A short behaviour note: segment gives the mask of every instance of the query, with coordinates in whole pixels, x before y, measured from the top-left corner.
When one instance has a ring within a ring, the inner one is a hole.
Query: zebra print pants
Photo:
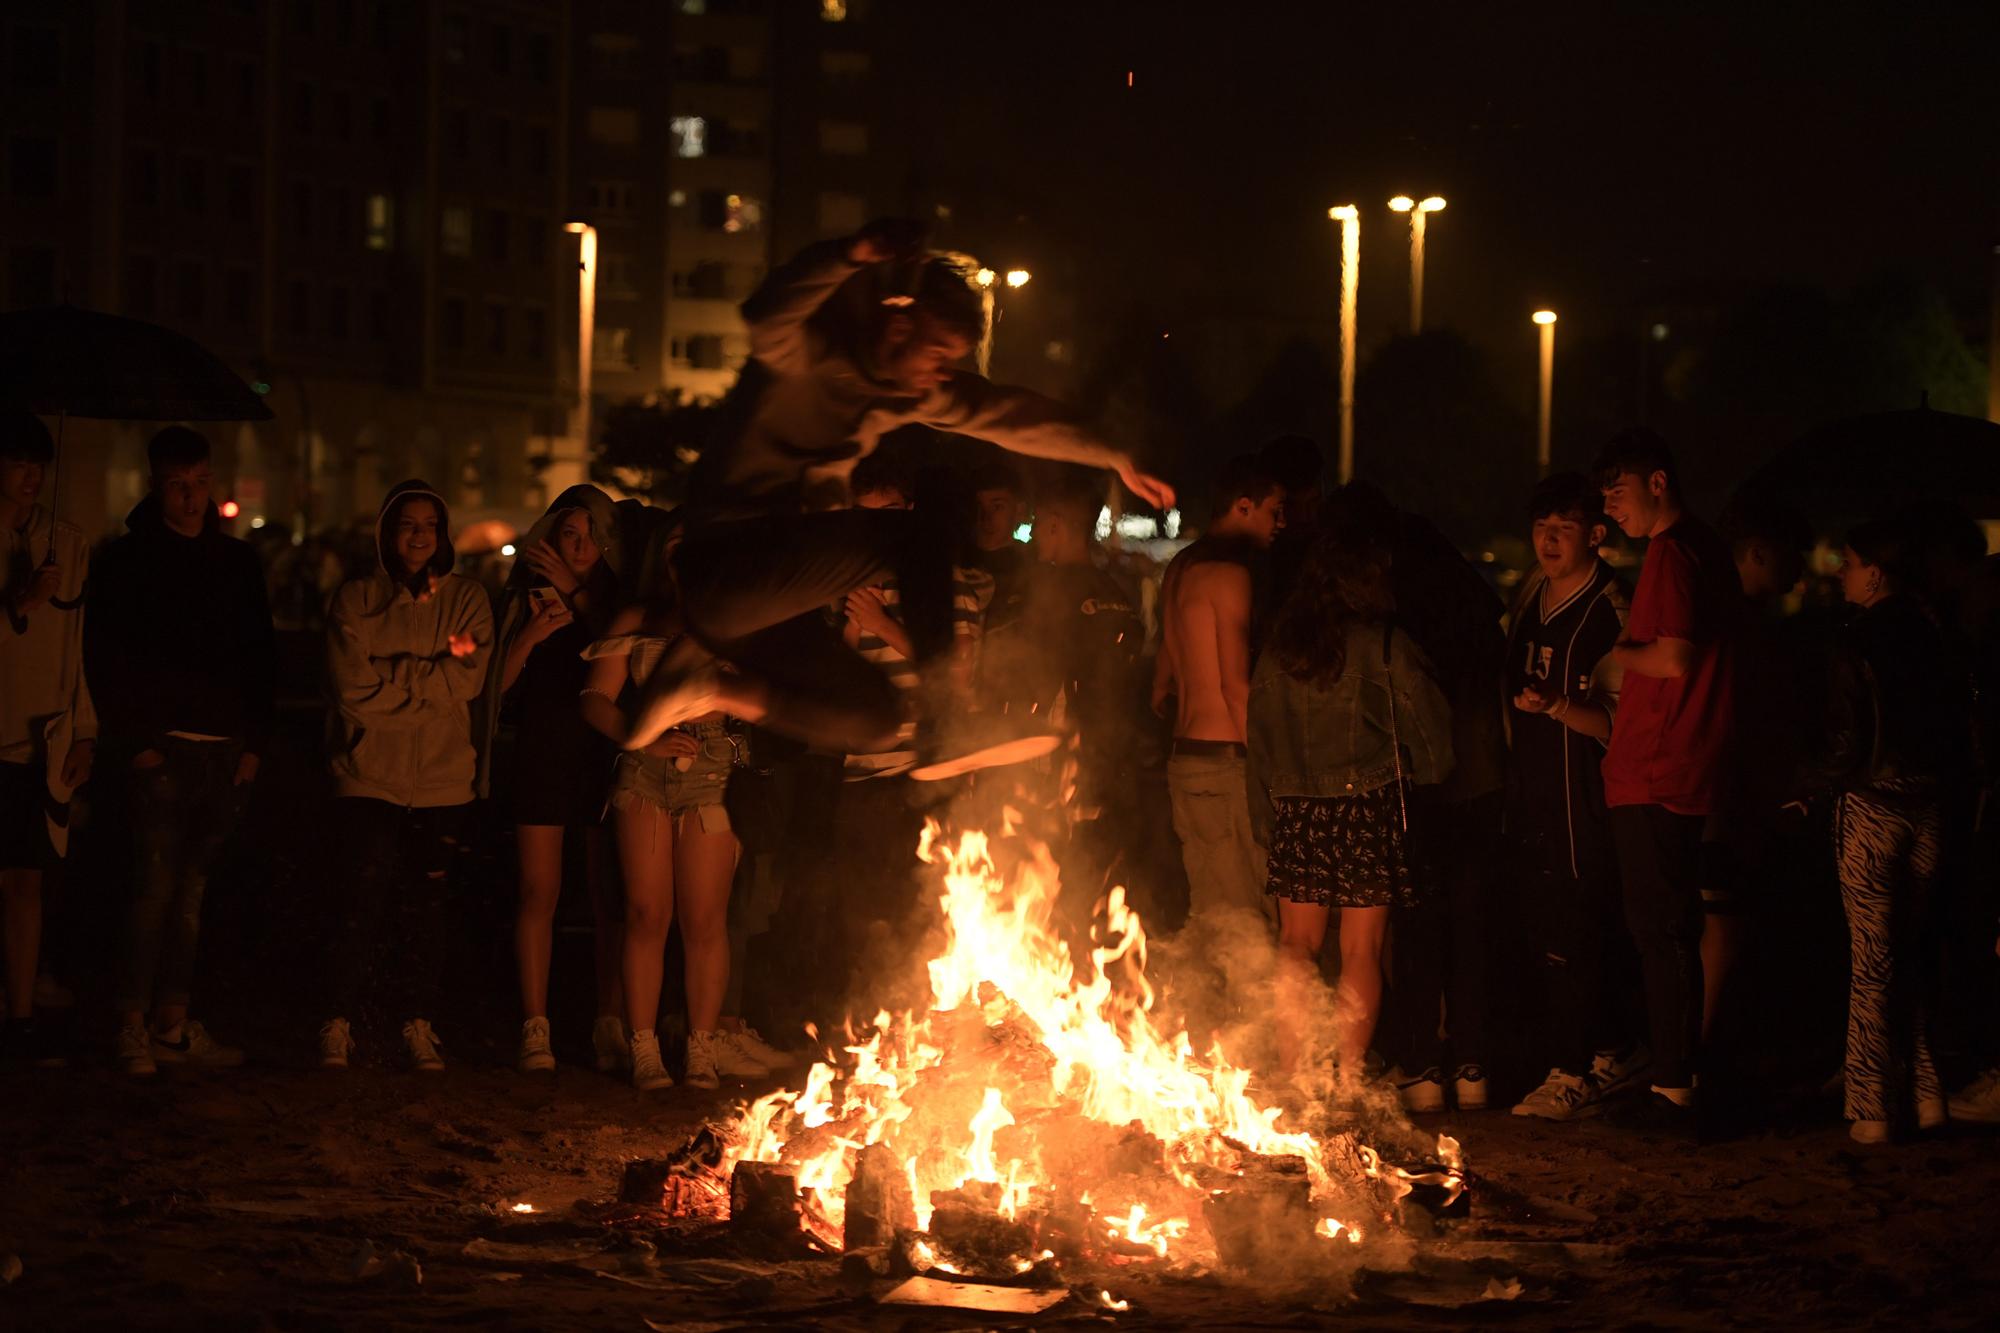
[[[1851,974],[1845,1073],[1845,1110],[1848,1120],[1907,1121],[1914,1104],[1942,1097],[1925,1032],[1927,1000],[1922,938],[1931,892],[1940,864],[1942,817],[1932,787],[1900,783],[1841,795],[1835,811],[1837,866],[1851,939]]]

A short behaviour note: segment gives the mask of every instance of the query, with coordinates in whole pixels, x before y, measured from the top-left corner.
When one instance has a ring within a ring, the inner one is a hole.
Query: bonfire
[[[850,1029],[838,1053],[811,1067],[802,1087],[764,1095],[683,1151],[667,1187],[680,1211],[721,1210],[829,1251],[888,1250],[901,1270],[1002,1279],[1069,1262],[1255,1266],[1262,1258],[1294,1263],[1302,1249],[1360,1247],[1377,1229],[1392,1228],[1413,1188],[1448,1206],[1465,1187],[1457,1143],[1440,1135],[1432,1161],[1398,1166],[1364,1141],[1360,1126],[1319,1106],[1288,1112],[1252,1091],[1252,1070],[1232,1061],[1218,1039],[1198,1055],[1186,1024],[1171,1017],[1147,976],[1147,934],[1119,888],[1100,903],[1087,960],[1078,961],[1054,923],[1057,872],[1040,850],[1003,878],[982,832],[947,843],[935,823],[925,830],[920,856],[941,881],[943,950],[928,963],[929,1004]]]

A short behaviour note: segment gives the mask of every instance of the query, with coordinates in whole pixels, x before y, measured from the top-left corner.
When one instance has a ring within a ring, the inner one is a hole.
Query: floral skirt
[[[1420,877],[1404,826],[1404,793],[1394,783],[1350,797],[1275,797],[1275,821],[1269,849],[1267,893],[1295,902],[1336,907],[1406,907],[1416,905],[1423,897]]]

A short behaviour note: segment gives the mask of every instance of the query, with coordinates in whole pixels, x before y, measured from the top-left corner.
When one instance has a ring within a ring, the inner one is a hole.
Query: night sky
[[[1458,327],[1483,342],[1529,339],[1528,311],[1552,304],[1572,337],[1643,320],[1648,304],[1783,280],[1838,288],[1889,269],[1918,275],[1946,293],[1971,333],[1984,330],[1992,248],[2000,239],[2000,75],[2000,4],[1477,5],[977,3],[931,6],[914,45],[954,53],[909,73],[911,114],[929,121],[927,156],[989,215],[1019,212],[1024,236],[1051,235],[1074,247],[1114,290],[1142,293],[1160,312],[1330,318],[1336,287],[1331,202],[1363,205],[1363,338],[1404,321],[1407,230],[1383,205],[1393,193],[1443,193],[1450,205],[1430,230],[1426,324]]]

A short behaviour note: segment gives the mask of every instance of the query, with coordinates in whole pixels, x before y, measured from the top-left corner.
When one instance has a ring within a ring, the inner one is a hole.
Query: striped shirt
[[[853,641],[856,652],[883,672],[902,693],[905,714],[892,748],[879,753],[845,755],[843,767],[845,781],[858,781],[903,774],[917,766],[919,756],[914,743],[918,727],[920,673],[916,665],[877,634],[859,630]],[[953,567],[952,612],[954,653],[967,678],[981,640],[983,599],[991,597],[992,577],[976,569]],[[893,577],[874,587],[881,593],[888,613],[900,624],[900,591]]]

